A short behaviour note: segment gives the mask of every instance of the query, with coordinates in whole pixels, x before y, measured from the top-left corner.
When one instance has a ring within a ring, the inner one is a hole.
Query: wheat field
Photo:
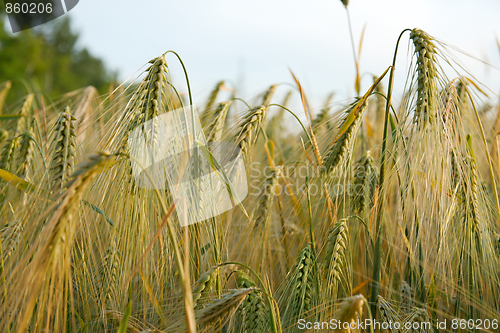
[[[112,87],[109,94],[100,95],[93,86],[70,92],[51,103],[40,94],[29,94],[15,103],[3,104],[12,84],[7,81],[0,86],[0,182],[0,332],[331,332],[386,331],[397,332],[478,331],[498,332],[500,289],[499,143],[498,139],[500,112],[495,95],[448,57],[447,46],[422,30],[404,30],[396,44],[409,43],[409,67],[398,63],[398,70],[407,70],[407,82],[393,82],[395,64],[388,64],[385,73],[375,73],[372,85],[361,90],[359,73],[355,83],[357,98],[335,103],[331,95],[319,110],[311,108],[298,78],[293,76],[295,87],[273,85],[250,101],[244,101],[222,81],[216,84],[206,103],[191,111],[199,115],[206,142],[227,141],[240,148],[248,183],[248,196],[231,210],[186,227],[179,225],[180,207],[169,190],[140,187],[134,178],[127,140],[131,132],[146,121],[193,103],[187,75],[186,86],[173,86],[169,66],[184,66],[176,53],[170,51],[150,61],[136,82]],[[335,323],[350,323],[367,319],[403,324],[398,328],[331,326]],[[393,102],[394,85],[399,85],[405,92]],[[430,323],[429,327],[407,328],[404,323]],[[291,96],[301,101],[302,108],[288,106]],[[444,64],[454,69],[453,76],[443,70]],[[277,100],[277,92],[285,92],[285,98]]]

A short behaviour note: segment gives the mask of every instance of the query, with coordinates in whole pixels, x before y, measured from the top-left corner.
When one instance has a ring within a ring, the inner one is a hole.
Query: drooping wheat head
[[[325,171],[328,173],[333,172],[347,157],[352,149],[352,145],[354,144],[354,140],[358,131],[360,126],[363,113],[366,107],[366,104],[363,104],[356,115],[352,122],[346,130],[330,148],[325,156],[324,161]],[[356,108],[358,102],[353,102],[349,108],[346,112],[348,114]],[[348,118],[346,118],[342,125],[344,125]]]
[[[357,162],[354,172],[354,184],[355,192],[354,205],[358,213],[371,208],[373,204],[376,186],[378,185],[378,175],[374,165],[373,159],[371,155],[371,151],[367,151]]]
[[[233,101],[221,102],[214,111],[213,119],[208,125],[205,129],[207,143],[216,142],[220,141],[222,139],[224,131],[227,115],[230,107]]]
[[[436,118],[436,108],[437,90],[435,81],[437,77],[436,60],[436,50],[432,38],[424,31],[417,29],[413,29],[410,35],[410,38],[413,42],[417,56],[417,96],[415,112],[415,117],[417,125],[421,128],[423,128],[428,124],[432,124]]]
[[[318,298],[317,278],[317,271],[315,266],[316,257],[309,243],[298,255],[296,263],[287,276],[285,287],[279,300],[279,303],[282,315],[282,321],[285,327],[291,327],[291,332],[298,330],[296,323],[298,319],[303,318],[313,319],[315,314],[311,312],[317,311],[316,306]]]
[[[274,197],[277,193],[276,185],[278,187],[278,182],[282,174],[282,167],[279,166],[274,169],[266,179],[263,185],[262,194],[259,201],[256,211],[255,215],[254,228],[257,228],[261,226],[266,224],[274,202]]]
[[[250,333],[265,332],[270,330],[268,323],[269,317],[268,315],[269,311],[260,291],[255,289],[246,296],[238,311],[238,313],[241,318],[242,329],[241,332]],[[240,289],[256,287],[255,284],[246,273],[238,270],[237,284]]]
[[[75,134],[73,122],[76,118],[75,118],[67,112],[61,112],[58,120],[55,126],[55,135],[53,141],[53,155],[49,169],[50,171],[50,177],[49,181],[52,192],[56,192],[64,188],[73,170],[72,170],[75,163],[76,153],[76,134]],[[70,111],[67,108],[66,111]]]
[[[251,150],[251,149],[257,138],[267,111],[268,107],[264,106],[260,106],[252,109],[246,114],[240,127],[239,135],[238,133],[237,138],[237,143],[244,154],[248,156]]]
[[[338,287],[342,279],[347,280],[348,278],[348,264],[346,260],[346,250],[348,243],[348,228],[345,220],[344,219],[337,222],[329,232],[325,246],[325,255],[323,261],[324,266],[325,284],[323,290],[326,294],[326,299],[334,299],[337,297]]]

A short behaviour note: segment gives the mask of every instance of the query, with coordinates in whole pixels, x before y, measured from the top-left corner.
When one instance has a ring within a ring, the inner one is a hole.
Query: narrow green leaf
[[[117,333],[126,333],[127,331],[127,323],[129,319],[131,313],[132,307],[132,302],[130,301],[127,306],[126,310],[120,323]]]
[[[16,119],[23,117],[25,117],[25,115],[16,115],[7,114],[3,115],[0,115],[0,121],[5,121],[9,120]]]
[[[0,178],[4,179],[5,181],[14,186],[20,190],[26,193],[32,193],[36,188],[36,186],[3,169],[0,169]]]
[[[95,211],[104,217],[109,224],[113,227],[115,227],[114,223],[113,222],[110,218],[106,216],[104,212],[96,206],[92,204],[85,200],[82,200],[83,204],[89,207],[93,210]]]

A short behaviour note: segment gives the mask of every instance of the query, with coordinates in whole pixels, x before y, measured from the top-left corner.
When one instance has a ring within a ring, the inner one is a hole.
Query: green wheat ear
[[[221,298],[216,299],[209,304],[204,308],[196,312],[196,323],[199,325],[209,325],[217,321],[225,322],[231,318],[245,299],[247,295],[256,290],[255,286],[249,288],[229,290],[227,294],[222,295]]]
[[[205,298],[213,288],[215,286],[217,277],[218,267],[213,267],[201,275],[194,285],[192,289],[193,299],[195,309],[199,309],[203,308]]]
[[[50,174],[50,185],[53,192],[63,189],[68,181],[73,170],[76,156],[76,134],[75,134],[73,122],[76,118],[69,114],[69,110],[67,107],[66,112],[61,112],[60,116],[56,124],[55,131],[55,135],[53,143],[54,154],[49,168]]]
[[[219,104],[214,111],[213,119],[206,127],[207,141],[208,143],[220,141],[223,137],[226,120],[229,109],[233,101],[227,101]]]
[[[239,318],[242,325],[242,332],[251,333],[255,333],[266,332],[270,330],[268,325],[269,319],[268,315],[269,311],[267,305],[262,296],[262,292],[258,290],[254,290],[247,295],[244,300],[238,311]],[[247,274],[241,271],[238,271],[237,284],[239,289],[255,287],[255,284]]]
[[[415,112],[415,117],[417,125],[421,128],[424,128],[427,124],[431,124],[435,121],[437,112],[436,111],[437,89],[435,81],[437,77],[436,60],[436,50],[431,37],[423,31],[418,29],[413,29],[410,35],[410,38],[413,42],[417,56],[417,98]]]
[[[362,212],[370,208],[373,204],[376,186],[378,185],[378,177],[370,151],[368,151],[357,161],[357,165],[354,171],[354,186],[355,190],[354,207],[358,213]]]
[[[269,217],[276,193],[276,188],[278,181],[282,175],[282,167],[276,167],[266,179],[263,185],[263,193],[256,208],[254,227],[255,228],[265,225]]]
[[[237,139],[237,143],[242,151],[247,157],[250,152],[252,147],[256,140],[262,125],[268,108],[267,106],[261,106],[252,109],[246,114],[240,127],[240,130]]]
[[[324,160],[325,171],[329,173],[334,171],[347,157],[349,153],[352,148],[353,143],[360,126],[363,113],[366,108],[366,103],[364,103],[352,122],[344,133],[340,137],[331,147],[327,153]],[[357,107],[358,100],[350,105],[350,107],[346,110],[346,114],[349,114],[353,109]],[[343,124],[348,120],[347,116],[343,123]]]
[[[348,268],[346,258],[346,250],[348,242],[348,228],[345,220],[341,220],[335,224],[333,228],[329,232],[325,247],[326,247],[326,253],[323,262],[325,269],[325,280],[327,284],[325,291],[327,298],[332,299],[337,298],[338,286],[341,281],[342,277],[346,278],[345,270]]]
[[[204,109],[200,116],[200,121],[203,127],[205,127],[213,121],[214,116],[216,113],[214,110],[214,105],[221,89],[224,87],[225,83],[224,81],[219,81],[211,92],[209,96]]]
[[[316,258],[310,243],[298,255],[296,263],[287,276],[285,288],[279,301],[280,309],[283,309],[282,316],[282,320],[285,327],[295,327],[291,330],[299,332],[296,324],[298,319],[303,318],[313,318],[311,311],[315,311],[318,299],[317,288],[317,271],[315,265]]]
[[[33,141],[33,129],[34,119],[28,128],[25,133],[23,133],[21,138],[20,145],[18,160],[18,168],[17,174],[19,177],[24,179],[27,178],[30,164],[32,159],[33,149],[34,144]]]
[[[106,305],[110,309],[115,309],[115,305],[118,304],[118,287],[120,263],[120,258],[119,253],[117,247],[116,241],[113,239],[110,244],[105,251],[103,262],[103,279],[104,285],[102,298]]]

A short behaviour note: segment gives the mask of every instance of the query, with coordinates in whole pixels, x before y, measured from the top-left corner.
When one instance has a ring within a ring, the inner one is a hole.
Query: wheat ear
[[[61,189],[63,189],[67,182],[74,166],[76,154],[76,134],[75,134],[73,122],[76,118],[75,118],[67,112],[61,112],[60,116],[56,124],[54,141],[53,142],[54,147],[53,148],[54,154],[50,166],[50,181],[52,191],[56,192]]]
[[[354,170],[354,185],[355,191],[354,206],[359,213],[371,207],[373,203],[376,187],[378,183],[377,173],[374,166],[374,161],[369,150],[357,161],[357,164]]]
[[[248,112],[243,121],[240,127],[240,130],[237,138],[237,142],[240,148],[244,154],[248,156],[252,146],[255,142],[257,138],[267,111],[267,106],[261,106],[252,109]]]
[[[211,323],[216,320],[224,318],[226,320],[230,318],[235,312],[246,297],[246,296],[257,288],[252,287],[250,288],[229,290],[229,293],[225,294],[220,298],[207,305],[206,307],[196,313],[196,323],[199,325],[207,324]]]
[[[436,60],[435,56],[436,52],[432,39],[428,34],[421,30],[417,29],[413,29],[410,34],[410,38],[413,42],[417,56],[417,98],[415,112],[416,121],[418,126],[423,127],[427,124],[432,124],[436,117],[436,94],[437,90],[435,80],[437,76],[436,64]]]
[[[338,285],[341,280],[343,274],[342,269],[346,267],[346,250],[348,242],[348,228],[345,220],[341,220],[335,224],[333,228],[330,231],[326,243],[326,252],[324,260],[326,279],[327,286],[326,291],[328,294],[328,298],[333,298],[337,296],[336,293],[338,289]]]
[[[361,107],[359,111],[352,122],[349,126],[336,142],[331,147],[327,153],[324,160],[324,166],[326,172],[333,172],[346,158],[354,142],[355,137],[359,128],[361,122],[362,116],[366,107],[366,102]],[[348,114],[352,111],[357,107],[357,102],[354,102],[349,108],[346,112]],[[344,125],[349,118],[346,117],[342,125]]]
[[[315,255],[310,243],[299,253],[295,265],[289,273],[287,277],[285,289],[280,300],[280,308],[284,309],[282,313],[282,319],[285,327],[291,326],[295,324],[299,318],[311,317],[311,313],[308,312],[315,310],[317,299],[317,273],[315,265]]]
[[[265,302],[259,290],[253,290],[245,298],[242,304],[238,310],[242,319],[243,328],[242,332],[249,333],[256,333],[270,331],[270,329],[267,324],[269,319],[268,315],[269,311]],[[241,271],[238,271],[237,284],[239,289],[246,288],[251,288],[256,286],[247,274]]]

